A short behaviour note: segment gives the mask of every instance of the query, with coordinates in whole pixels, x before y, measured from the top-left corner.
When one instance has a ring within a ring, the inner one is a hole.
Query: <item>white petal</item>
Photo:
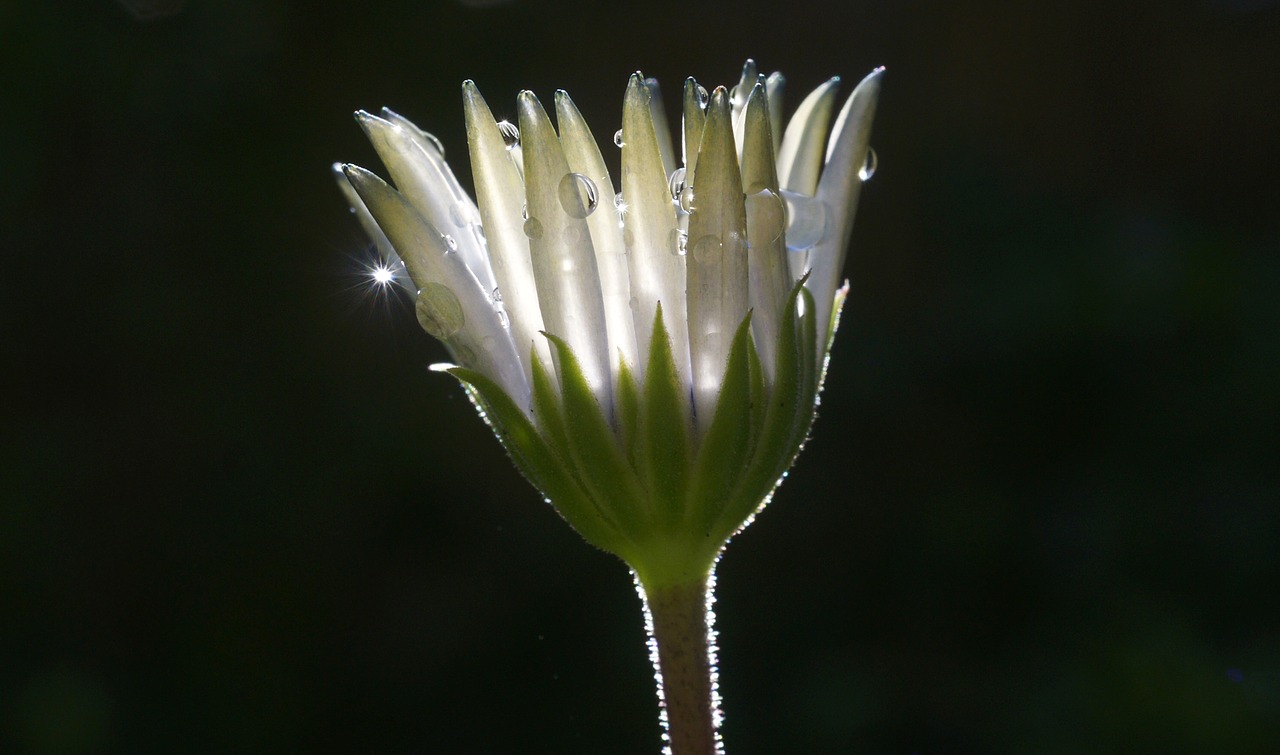
[[[676,169],[672,136],[664,105],[658,80],[654,78],[645,78],[645,86],[649,92],[649,103],[663,165],[665,174],[669,175]]]
[[[551,364],[548,343],[539,333],[543,327],[527,237],[524,232],[524,185],[507,152],[506,145],[490,110],[472,81],[463,83],[463,97],[473,177],[491,264],[504,308],[509,316],[513,340],[522,358],[533,348],[545,366]],[[526,378],[531,381],[531,366],[526,365]]]
[[[677,230],[674,211],[652,119],[648,92],[639,74],[632,74],[624,98],[622,164],[622,192],[629,209],[624,218],[624,244],[627,251],[634,321],[640,358],[636,370],[642,374],[647,365],[657,304],[661,301],[664,321],[669,334],[677,376],[685,385],[690,385],[688,336],[685,295],[685,259],[676,253]]]
[[[692,213],[689,218],[688,279],[689,334],[693,376],[693,391],[696,426],[704,430],[709,425],[719,393],[734,333],[747,313],[749,305],[749,285],[745,209],[728,92],[721,86],[712,95],[699,152]]]
[[[773,149],[776,157],[779,150],[783,131],[783,120],[782,116],[786,82],[785,78],[781,73],[775,71],[768,76],[766,82],[766,90],[769,106],[769,118],[773,131]]]
[[[702,131],[706,118],[706,91],[691,77],[686,80],[683,95],[683,116],[682,120],[684,165],[686,169],[686,182],[692,181],[696,166],[697,153],[700,145]]]
[[[817,198],[826,206],[829,219],[827,236],[815,246],[811,256],[812,274],[807,284],[814,295],[819,353],[824,352],[830,325],[830,315],[836,290],[840,283],[861,186],[860,170],[866,157],[871,127],[875,111],[883,68],[878,68],[861,81],[842,108],[833,130],[826,163],[817,190]]]
[[[443,146],[435,136],[419,128],[407,118],[383,106],[380,113],[384,119],[404,129],[427,158],[432,162],[453,203],[449,208],[449,223],[437,227],[450,229],[445,231],[459,240],[459,249],[481,282],[491,290],[496,284],[489,261],[487,248],[478,209],[474,200],[461,185],[445,158]],[[476,250],[478,258],[473,260],[469,253],[472,248]]]
[[[494,285],[486,250],[475,230],[479,217],[470,198],[456,196],[450,184],[450,177],[437,149],[438,143],[425,140],[420,130],[388,121],[363,111],[357,111],[355,117],[382,160],[397,188],[424,217],[433,226],[452,239],[458,253],[489,291]]]
[[[421,290],[419,294],[419,312],[425,297],[439,315],[428,330],[447,345],[463,366],[478,370],[498,382],[519,406],[529,406],[529,385],[509,333],[503,326],[484,289],[458,254],[449,250],[442,236],[411,204],[406,198],[375,175],[359,167],[347,165],[345,172],[351,184],[401,256]]]
[[[373,242],[379,257],[390,269],[404,264],[393,246],[370,213],[362,200],[349,181],[342,163],[334,163],[331,167],[340,189],[356,217],[362,229]],[[418,287],[414,286],[411,293],[416,293]]]
[[[768,386],[773,383],[778,335],[780,331],[783,310],[792,286],[784,238],[785,216],[775,168],[770,112],[770,105],[763,86],[758,85],[752,92],[745,110],[742,179],[745,201],[750,287],[750,306],[753,312],[752,331]]]
[[[561,90],[556,92],[556,110],[561,142],[570,170],[588,177],[595,183],[599,196],[599,206],[587,218],[599,274],[609,348],[607,361],[616,373],[619,358],[634,370],[638,363],[635,332],[630,303],[630,286],[619,209],[615,204],[615,190],[598,145],[585,121],[567,93]]]
[[[572,349],[606,416],[612,415],[612,382],[609,364],[606,332],[601,326],[605,319],[598,272],[590,233],[585,219],[591,200],[583,200],[583,179],[570,171],[558,138],[543,108],[532,92],[523,91],[517,99],[526,184],[528,219],[525,225],[545,330],[565,340]],[[598,205],[598,191],[593,201]]]
[[[781,189],[812,196],[816,190],[826,144],[827,129],[840,77],[833,77],[813,91],[804,99],[788,124],[778,154],[778,170]]]

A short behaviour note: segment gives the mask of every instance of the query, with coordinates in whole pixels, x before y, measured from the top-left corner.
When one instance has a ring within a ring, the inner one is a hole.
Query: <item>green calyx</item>
[[[558,380],[532,355],[532,419],[490,377],[459,366],[445,369],[460,381],[519,469],[588,542],[623,559],[649,587],[703,581],[724,545],[764,505],[795,458],[811,426],[821,378],[813,300],[802,280],[792,288],[779,330],[773,384],[768,385],[754,344],[749,312],[734,335],[715,412],[710,419],[691,417],[689,392],[678,377],[660,305],[655,315],[651,347],[641,381],[629,364],[620,364],[611,414],[601,408],[572,349],[561,338],[545,333],[556,360]]]

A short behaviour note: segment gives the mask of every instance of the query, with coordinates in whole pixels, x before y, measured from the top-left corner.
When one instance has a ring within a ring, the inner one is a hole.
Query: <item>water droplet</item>
[[[520,136],[518,127],[510,122],[505,120],[497,122],[497,126],[502,137],[507,150],[511,150],[519,146],[520,142]]]
[[[628,251],[634,247],[636,243],[634,229],[629,226],[624,228],[623,237],[625,249]]]
[[[709,94],[707,89],[699,83],[697,86],[697,92],[699,104],[702,108],[706,108],[709,101]]]
[[[779,195],[767,189],[753,193],[747,194],[745,198],[745,206],[748,218],[748,228],[760,234],[761,238],[750,238],[752,245],[773,244],[782,234],[787,221],[783,201]]]
[[[581,238],[581,234],[579,229],[576,225],[570,225],[564,228],[561,235],[565,244],[571,246],[578,244]]]
[[[718,264],[721,260],[725,245],[719,236],[709,234],[697,239],[692,248],[693,259],[702,264]]]
[[[679,196],[679,208],[686,213],[691,213],[695,210],[694,201],[695,196],[693,188],[690,186],[683,189]]]
[[[542,223],[535,218],[529,217],[525,222],[523,226],[523,231],[528,238],[535,240],[541,239],[544,234],[544,229]]]
[[[505,310],[499,309],[497,311],[497,315],[500,326],[505,329],[510,329],[510,320],[508,315]]]
[[[679,199],[686,186],[686,169],[682,167],[672,172],[669,178],[669,188],[673,201]]]
[[[811,248],[824,239],[827,233],[827,215],[824,203],[814,197],[784,190],[780,192],[786,204],[786,212],[787,222],[785,234],[787,248],[793,251]]]
[[[594,212],[598,204],[598,194],[596,184],[588,177],[582,174],[571,172],[562,177],[558,186],[558,197],[561,205],[567,214],[575,218],[585,218]]]
[[[861,181],[867,181],[874,175],[878,166],[878,159],[874,148],[868,147],[864,163],[860,168],[858,174]]]
[[[418,321],[426,332],[440,340],[445,340],[452,337],[462,328],[464,321],[462,306],[455,294],[446,286],[437,282],[428,282],[420,291],[416,300],[415,309]]]
[[[623,137],[623,133],[622,129],[618,129],[615,133],[613,139],[616,146],[620,148],[624,146]]]
[[[687,252],[688,235],[686,231],[676,228],[671,230],[669,237],[669,248],[672,253],[681,256],[685,256]]]
[[[529,217],[527,203],[522,205],[521,215],[523,220],[528,220]]]
[[[501,288],[495,287],[492,291],[490,296],[491,300],[495,305],[499,305],[502,303],[503,299],[500,289]]]
[[[446,253],[455,252],[458,248],[458,241],[451,235],[445,234],[442,238],[446,248]]]
[[[433,134],[419,129],[418,132],[428,142],[442,159],[445,154],[444,144]]]

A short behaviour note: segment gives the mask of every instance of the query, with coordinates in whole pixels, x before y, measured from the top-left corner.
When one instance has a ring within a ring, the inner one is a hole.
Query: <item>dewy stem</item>
[[[660,707],[660,716],[668,746],[663,751],[675,755],[715,755],[723,753],[718,730],[722,715],[719,706],[712,605],[715,576],[710,571],[705,580],[682,584],[649,586],[637,577],[637,586],[645,606],[650,657],[655,667]]]

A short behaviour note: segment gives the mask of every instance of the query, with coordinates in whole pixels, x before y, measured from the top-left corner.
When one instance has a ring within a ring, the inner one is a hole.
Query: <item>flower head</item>
[[[356,113],[397,188],[358,166],[335,165],[341,188],[390,270],[406,267],[422,328],[445,344],[456,364],[436,366],[460,380],[521,471],[586,540],[621,557],[647,582],[673,582],[704,575],[726,542],[768,499],[807,436],[845,288],[840,280],[861,181],[867,173],[868,140],[882,68],[857,85],[827,133],[839,81],[833,77],[804,99],[785,130],[781,128],[782,76],[761,76],[749,60],[736,87],[708,92],[690,78],[684,86],[679,165],[656,81],[634,74],[624,94],[622,126],[613,139],[621,151],[621,178],[616,186],[595,138],[565,91],[555,93],[556,127],[531,91],[517,97],[518,124],[497,122],[472,81],[462,85],[476,202],[455,179],[438,140],[395,113]]]

